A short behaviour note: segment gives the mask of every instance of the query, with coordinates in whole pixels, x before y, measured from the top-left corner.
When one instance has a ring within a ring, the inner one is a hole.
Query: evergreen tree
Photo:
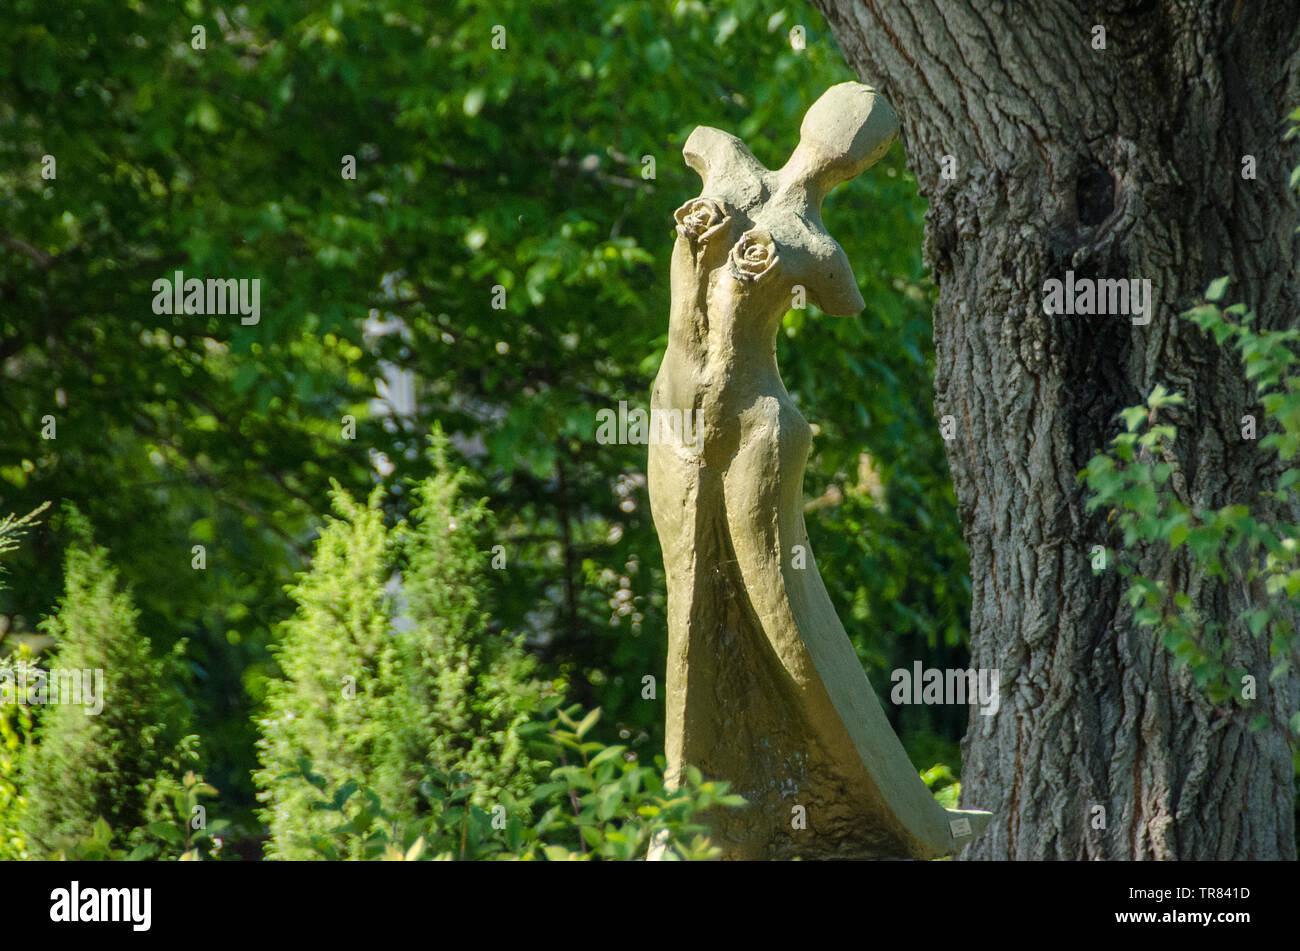
[[[187,736],[188,713],[172,681],[169,661],[152,656],[150,639],[137,630],[138,613],[129,593],[119,589],[117,574],[104,548],[94,545],[88,523],[71,507],[65,517],[73,537],[65,559],[65,592],[54,615],[40,626],[57,640],[49,668],[102,673],[102,710],[90,716],[83,704],[63,703],[36,706],[35,742],[24,755],[19,786],[27,802],[20,823],[28,847],[35,856],[50,856],[91,834],[97,820],[103,819],[114,831],[114,846],[126,847],[144,842],[146,823],[167,818],[167,800],[185,763],[194,760],[194,737]]]
[[[299,608],[284,625],[276,653],[285,677],[270,685],[259,745],[262,767],[254,776],[271,836],[270,857],[293,859],[316,857],[309,843],[338,823],[336,818],[311,806],[317,795],[304,775],[304,760],[331,788],[356,780],[375,793],[393,818],[406,821],[441,805],[442,796],[426,796],[432,783],[441,791],[460,790],[481,806],[532,784],[538,767],[525,752],[526,725],[539,706],[542,689],[531,677],[532,664],[516,641],[489,630],[484,603],[480,541],[491,520],[484,502],[470,504],[459,497],[467,475],[447,463],[445,438],[438,429],[433,438],[434,473],[416,488],[413,521],[389,530],[383,522],[383,491],[377,488],[363,505],[336,484],[332,495],[337,518],[328,518],[317,543],[314,564],[289,591]]]
[[[274,650],[285,678],[269,683],[259,745],[262,768],[254,776],[264,808],[262,817],[271,834],[270,857],[296,859],[309,857],[302,840],[327,831],[326,816],[310,809],[312,787],[295,771],[301,759],[309,760],[315,770],[336,786],[354,776],[364,776],[381,797],[392,800],[400,788],[400,777],[385,775],[383,749],[393,738],[385,734],[395,669],[394,644],[389,631],[391,600],[384,587],[392,566],[378,488],[363,505],[336,484],[331,494],[337,518],[327,518],[317,543],[312,568],[287,590],[298,606],[295,615],[281,626],[281,642]]]
[[[525,751],[526,724],[539,709],[543,690],[532,678],[535,665],[518,640],[490,631],[488,614],[482,609],[488,595],[483,570],[489,560],[481,552],[483,539],[494,538],[495,521],[484,500],[469,506],[460,497],[469,473],[451,468],[446,459],[446,440],[438,428],[430,441],[434,472],[417,487],[413,524],[402,533],[401,545],[406,558],[403,589],[411,629],[404,642],[403,659],[413,705],[413,735],[430,771],[449,771],[452,786],[467,778],[473,782],[471,801],[485,808],[504,792],[520,795],[537,770]]]

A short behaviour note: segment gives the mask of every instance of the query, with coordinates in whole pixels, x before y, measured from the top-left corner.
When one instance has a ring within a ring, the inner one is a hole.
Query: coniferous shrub
[[[41,628],[56,639],[49,666],[63,670],[102,671],[102,710],[90,716],[83,705],[64,703],[34,706],[36,721],[34,741],[23,756],[19,787],[26,801],[20,826],[33,857],[50,857],[73,846],[103,823],[115,830],[113,846],[124,849],[144,843],[147,823],[172,819],[168,805],[178,774],[197,758],[193,750],[197,738],[187,735],[188,713],[174,684],[169,660],[153,657],[150,639],[137,630],[138,613],[128,592],[119,589],[118,577],[105,549],[93,543],[88,523],[72,508],[65,516],[72,535],[65,562],[65,592],[54,615],[42,622]]]
[[[18,787],[20,757],[25,748],[33,726],[31,713],[27,706],[11,702],[7,692],[0,704],[0,861],[25,859],[29,855],[20,828],[21,818],[26,802]],[[15,549],[20,538],[35,522],[35,517],[48,506],[48,502],[21,518],[10,514],[0,521],[0,556]],[[0,650],[0,689],[14,689],[16,684],[16,670],[31,664],[30,650],[23,647],[11,653]],[[3,587],[3,566],[0,564],[0,587]]]
[[[389,631],[390,600],[384,585],[392,567],[378,489],[364,505],[336,485],[332,495],[336,517],[327,518],[316,545],[313,565],[288,591],[298,607],[294,616],[282,625],[280,644],[274,650],[285,678],[268,684],[265,713],[260,722],[259,750],[262,767],[254,776],[264,808],[262,817],[271,834],[268,855],[281,858],[305,858],[298,839],[325,831],[320,815],[311,812],[305,786],[288,773],[301,758],[310,759],[322,773],[341,782],[342,775],[364,774],[385,797],[392,799],[401,791],[401,775],[385,775],[383,748],[394,740],[384,729],[389,719],[386,709],[394,703],[392,681],[397,667]]]
[[[19,788],[20,763],[33,727],[31,712],[29,707],[5,700],[0,706],[0,861],[19,860],[29,857],[21,826],[26,800]],[[7,656],[0,656],[0,683],[10,688],[16,681],[16,671],[30,664],[30,650],[24,647]]]
[[[517,640],[489,631],[481,540],[493,537],[494,521],[483,499],[470,506],[461,497],[468,473],[448,466],[445,441],[437,433],[431,447],[435,472],[417,487],[414,520],[398,534],[404,561],[405,614],[412,627],[402,643],[403,671],[408,679],[415,754],[422,754],[431,772],[445,774],[453,786],[461,773],[470,784],[469,801],[483,808],[498,801],[503,792],[519,797],[536,778],[538,767],[526,752],[527,735],[544,732],[540,721],[527,729],[541,706],[542,688],[533,678],[534,662]]]
[[[337,824],[337,818],[313,806],[319,791],[304,779],[303,763],[332,788],[354,779],[374,794],[394,820],[405,821],[441,808],[442,799],[430,792],[452,785],[480,803],[527,788],[539,768],[524,750],[531,713],[538,708],[542,691],[521,648],[513,640],[489,630],[484,607],[481,543],[490,521],[485,505],[460,498],[466,475],[448,465],[444,437],[437,431],[433,439],[434,474],[416,487],[413,520],[390,530],[383,521],[383,492],[377,488],[363,505],[336,484],[332,495],[336,514],[321,530],[312,567],[288,590],[299,607],[283,626],[277,656],[285,677],[269,685],[259,744],[262,768],[254,775],[271,839],[267,853],[273,858],[318,858],[312,844]],[[359,842],[343,857],[361,857]]]

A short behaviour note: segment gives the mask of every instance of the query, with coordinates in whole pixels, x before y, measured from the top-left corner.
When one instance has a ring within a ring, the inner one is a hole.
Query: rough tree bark
[[[1293,767],[1283,729],[1249,730],[1250,712],[1221,718],[1149,632],[1135,628],[1115,571],[1093,574],[1088,556],[1093,545],[1110,543],[1103,518],[1087,515],[1075,475],[1118,430],[1117,410],[1142,401],[1157,382],[1184,393],[1189,403],[1172,416],[1187,499],[1199,505],[1258,504],[1261,453],[1240,438],[1241,417],[1258,411],[1238,361],[1177,316],[1221,273],[1235,276],[1231,297],[1257,308],[1262,327],[1277,328],[1297,323],[1297,206],[1285,183],[1297,153],[1281,143],[1282,117],[1300,101],[1300,4],[1205,0],[1033,0],[816,0],[860,78],[881,90],[899,113],[910,164],[930,205],[924,253],[941,293],[934,315],[937,414],[957,420],[948,455],[972,564],[972,666],[1002,668],[1003,703],[996,717],[972,716],[963,748],[964,793],[995,817],[962,857],[1033,859],[1294,859]],[[1157,302],[1150,324],[1138,327],[1122,316],[1065,317],[1043,314],[1043,282],[1069,270],[1078,277],[1151,279]],[[1297,695],[1296,677],[1269,686],[1267,647],[1231,624],[1249,594],[1203,592],[1180,559],[1165,564],[1147,553],[1143,572],[1188,586],[1208,615],[1229,624],[1238,663],[1258,678],[1261,704],[1282,724]],[[1257,159],[1258,180],[1242,178],[1244,155]],[[943,156],[956,158],[955,178],[943,178]],[[1094,48],[1095,26],[1105,27],[1105,50]]]

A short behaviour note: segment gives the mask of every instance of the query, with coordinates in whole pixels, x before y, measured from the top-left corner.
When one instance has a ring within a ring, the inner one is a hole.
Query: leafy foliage
[[[1282,680],[1298,659],[1294,618],[1300,606],[1300,526],[1238,504],[1209,510],[1183,502],[1169,485],[1177,470],[1172,451],[1176,428],[1158,421],[1159,410],[1184,402],[1183,397],[1157,385],[1144,405],[1124,410],[1125,431],[1112,440],[1109,453],[1094,456],[1080,476],[1091,490],[1090,509],[1110,508],[1126,549],[1153,543],[1170,552],[1189,551],[1196,574],[1209,582],[1256,594],[1234,627],[1269,639],[1273,683]],[[1275,511],[1296,511],[1299,471],[1293,461],[1300,448],[1300,378],[1294,371],[1300,330],[1264,331],[1252,328],[1254,316],[1243,304],[1219,307],[1229,281],[1222,277],[1208,287],[1205,302],[1182,315],[1222,344],[1229,343],[1240,353],[1247,379],[1253,380],[1271,431],[1257,443],[1265,457],[1259,471],[1274,473],[1275,485],[1260,496],[1281,503]],[[1247,672],[1231,668],[1232,637],[1228,624],[1198,612],[1190,595],[1162,578],[1146,577],[1122,561],[1118,568],[1130,578],[1127,596],[1138,623],[1159,632],[1166,647],[1188,668],[1211,701],[1221,704],[1233,700],[1247,706],[1241,687]],[[1290,721],[1291,732],[1300,734],[1300,711]],[[1253,725],[1267,726],[1270,717],[1260,713]]]
[[[117,834],[101,816],[85,834],[66,837],[52,858],[63,861],[138,861],[176,859],[182,861],[200,861],[204,856],[217,857],[223,844],[217,834],[229,826],[228,820],[217,820],[209,824],[199,800],[217,795],[217,791],[190,770],[180,781],[162,781],[159,788],[171,809],[167,816],[124,834]],[[121,841],[140,842],[132,850],[118,846]]]
[[[579,705],[562,711],[554,702],[547,705],[555,712],[546,741],[553,757],[562,761],[568,751],[582,762],[555,766],[550,781],[528,789],[521,799],[506,794],[497,804],[484,803],[469,787],[438,784],[429,789],[438,806],[428,817],[406,822],[396,819],[375,792],[350,781],[329,794],[325,780],[305,761],[300,765],[305,779],[323,795],[312,804],[337,822],[326,834],[310,836],[310,847],[321,857],[335,860],[345,857],[391,860],[631,860],[654,855],[669,860],[704,860],[717,858],[720,852],[707,841],[707,830],[696,817],[706,809],[743,807],[744,799],[728,793],[727,783],[707,782],[692,767],[678,788],[665,788],[662,757],[655,768],[639,765],[627,748],[583,739],[600,718],[598,708],[580,717]]]
[[[1157,386],[1145,405],[1124,410],[1125,431],[1113,441],[1111,453],[1095,455],[1080,475],[1094,493],[1092,508],[1107,506],[1117,515],[1126,547],[1154,543],[1173,553],[1185,544],[1199,573],[1217,583],[1242,585],[1241,590],[1266,593],[1270,601],[1255,597],[1236,623],[1254,637],[1269,635],[1270,683],[1282,682],[1300,658],[1300,642],[1294,624],[1300,610],[1300,565],[1297,561],[1298,526],[1236,505],[1213,511],[1195,510],[1171,494],[1169,457],[1176,430],[1155,422],[1159,407],[1181,403],[1182,397]],[[1223,275],[1210,282],[1203,302],[1183,315],[1222,346],[1230,342],[1240,354],[1247,380],[1256,380],[1256,392],[1272,430],[1258,444],[1266,457],[1259,469],[1276,475],[1274,487],[1259,496],[1274,503],[1273,512],[1297,512],[1296,485],[1300,478],[1294,459],[1300,448],[1300,379],[1294,371],[1299,330],[1261,331],[1252,327],[1255,317],[1244,302],[1221,306],[1231,279]],[[1132,577],[1127,595],[1138,622],[1159,632],[1166,647],[1189,669],[1213,702],[1245,702],[1242,671],[1230,669],[1228,658],[1232,643],[1220,621],[1198,615],[1187,592],[1173,589],[1164,580],[1147,578],[1121,563],[1119,570]],[[1300,820],[1300,712],[1294,711],[1288,722],[1295,771],[1296,811]],[[1289,114],[1285,141],[1300,135],[1300,106]],[[1261,713],[1251,723],[1256,730],[1271,725],[1272,717]],[[1289,187],[1300,192],[1299,165],[1290,176]]]

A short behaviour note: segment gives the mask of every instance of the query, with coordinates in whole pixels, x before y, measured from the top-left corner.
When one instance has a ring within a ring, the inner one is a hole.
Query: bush
[[[110,843],[116,848],[132,848],[145,840],[144,825],[173,819],[168,793],[185,764],[198,759],[193,750],[198,738],[187,735],[188,715],[178,691],[172,685],[173,663],[152,656],[150,639],[137,631],[137,614],[129,594],[118,590],[118,578],[105,549],[94,545],[88,524],[71,508],[66,518],[73,536],[66,558],[65,592],[55,614],[40,625],[57,640],[50,667],[102,673],[102,711],[90,716],[80,704],[62,703],[36,707],[34,743],[24,752],[19,787],[26,801],[20,825],[28,848],[35,857],[48,857],[93,832],[100,820],[119,832]]]
[[[0,861],[25,859],[29,857],[21,827],[27,799],[21,795],[18,783],[21,757],[29,742],[33,727],[30,707],[7,701],[0,704]],[[17,681],[17,670],[32,665],[32,654],[25,645],[11,655],[0,659],[0,687],[7,687]]]
[[[392,816],[374,792],[352,781],[331,789],[306,761],[300,764],[302,779],[316,790],[313,807],[329,819],[327,832],[310,836],[302,844],[323,859],[350,858],[390,860],[626,860],[644,858],[650,853],[667,860],[709,860],[720,856],[697,817],[707,809],[743,807],[743,798],[728,794],[727,782],[704,782],[698,770],[688,769],[682,785],[669,791],[664,784],[662,756],[654,767],[640,765],[626,747],[584,740],[601,713],[595,709],[579,720],[576,706],[567,711],[556,709],[545,744],[561,763],[551,771],[551,781],[529,789],[520,799],[505,792],[500,801],[482,809],[469,786],[437,784],[430,793],[442,807],[421,819],[403,821]],[[570,754],[579,762],[564,762]]]
[[[25,859],[29,855],[20,829],[21,818],[26,802],[18,787],[20,757],[28,743],[33,726],[30,708],[10,701],[7,695],[0,698],[0,861]],[[14,550],[25,531],[33,525],[38,514],[48,507],[47,503],[20,518],[10,514],[0,521],[0,556]],[[17,669],[31,666],[32,656],[29,648],[22,646],[10,655],[0,654],[0,689],[12,689],[17,679]]]
[[[484,503],[468,504],[459,497],[466,475],[448,464],[445,437],[436,430],[432,439],[433,474],[416,488],[413,521],[386,528],[380,488],[362,505],[336,484],[332,496],[337,517],[328,519],[317,544],[313,566],[289,591],[299,608],[284,625],[277,655],[285,678],[270,685],[259,745],[262,767],[255,775],[271,836],[268,855],[280,858],[317,858],[307,844],[337,822],[313,807],[317,792],[299,765],[306,760],[323,783],[336,788],[355,778],[381,803],[385,814],[402,823],[446,806],[436,790],[448,785],[469,790],[470,799],[481,804],[506,794],[521,795],[544,765],[531,759],[525,750],[530,718],[540,707],[544,687],[531,678],[532,664],[515,640],[489,631],[483,602],[481,539],[492,523]],[[361,857],[363,849],[353,842],[346,857]]]
[[[51,858],[63,861],[141,861],[159,858],[177,858],[182,861],[197,861],[206,856],[217,858],[222,844],[218,835],[230,825],[226,820],[206,821],[206,809],[201,803],[202,799],[217,795],[217,790],[191,771],[178,781],[168,779],[160,783],[158,800],[170,800],[165,817],[123,834],[117,834],[101,816],[85,834],[66,837]],[[140,843],[128,852],[120,843],[128,841]]]

